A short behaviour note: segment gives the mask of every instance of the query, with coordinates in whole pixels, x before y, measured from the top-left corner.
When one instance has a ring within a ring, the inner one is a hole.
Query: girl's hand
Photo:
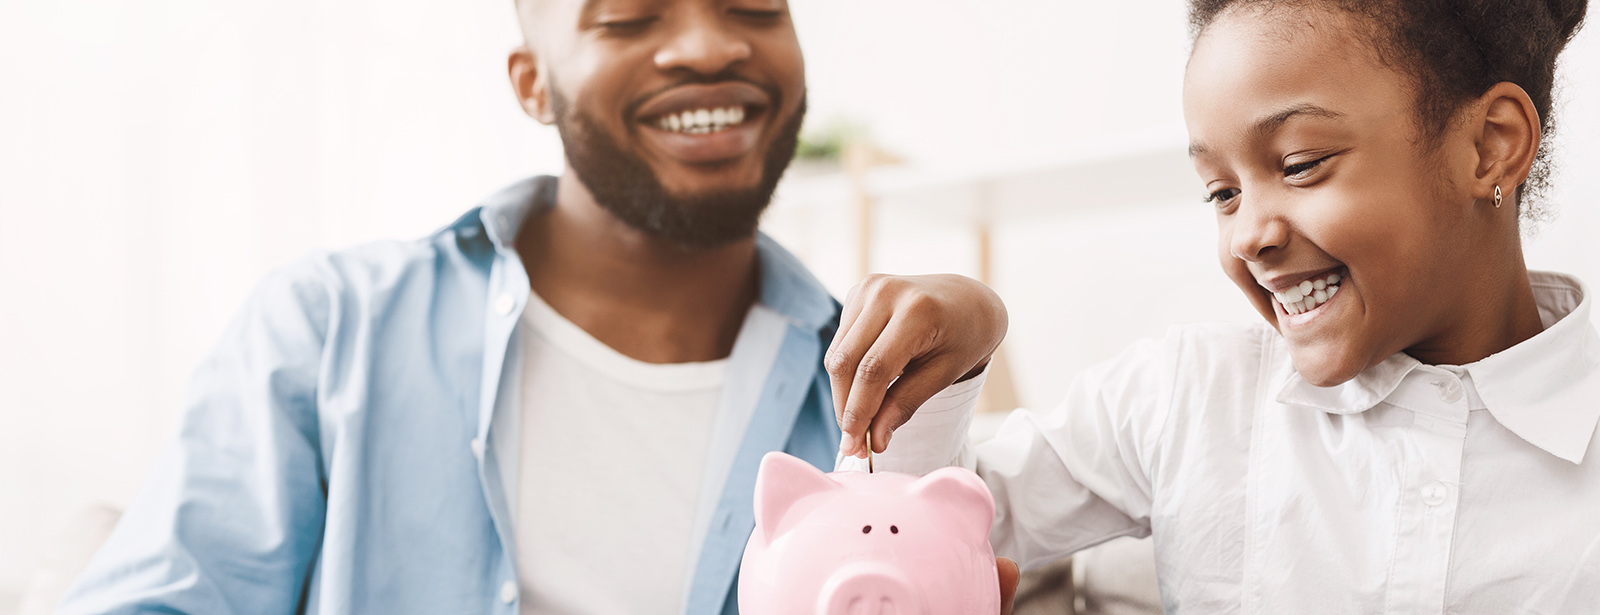
[[[874,274],[851,289],[844,304],[840,325],[823,362],[831,381],[837,420],[842,430],[841,454],[865,456],[865,431],[871,425],[874,453],[884,451],[895,429],[904,424],[924,402],[949,385],[979,375],[1006,333],[1008,318],[1004,304],[992,290],[978,281],[960,275],[893,276]]]

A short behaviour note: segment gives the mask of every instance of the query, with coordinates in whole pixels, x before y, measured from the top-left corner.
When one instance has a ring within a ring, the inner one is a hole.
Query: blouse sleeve
[[[1065,399],[1048,411],[1014,410],[993,438],[974,447],[965,436],[971,417],[971,405],[955,412],[918,413],[894,435],[890,449],[874,460],[878,469],[922,474],[947,465],[960,465],[978,472],[993,493],[997,509],[990,539],[998,555],[1015,559],[1025,570],[1053,561],[1076,551],[1121,536],[1149,536],[1152,492],[1149,476],[1170,398],[1174,334],[1164,341],[1147,340],[1134,345],[1116,358],[1077,375]]]

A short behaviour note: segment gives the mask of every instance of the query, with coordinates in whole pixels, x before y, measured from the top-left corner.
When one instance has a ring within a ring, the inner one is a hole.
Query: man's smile
[[[768,111],[773,105],[772,97],[760,88],[746,82],[730,81],[713,84],[697,84],[675,87],[649,99],[633,115],[646,142],[669,157],[688,164],[707,164],[727,161],[757,152],[757,148]]]
[[[656,122],[658,128],[670,132],[680,132],[688,134],[707,134],[717,132],[742,124],[747,116],[743,106],[724,108],[687,110],[679,114],[668,114],[660,117]]]

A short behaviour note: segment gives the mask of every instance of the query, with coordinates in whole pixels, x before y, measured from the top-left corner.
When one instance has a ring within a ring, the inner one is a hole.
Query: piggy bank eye
[[[898,530],[897,526],[891,525],[891,526],[890,530],[892,534],[898,534]]]
[[[870,532],[872,528],[870,525],[867,525],[862,528],[862,533],[865,534],[870,533]]]

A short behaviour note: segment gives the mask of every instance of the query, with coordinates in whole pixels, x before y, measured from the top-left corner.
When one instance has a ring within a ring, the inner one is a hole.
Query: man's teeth
[[[1272,293],[1275,298],[1288,314],[1293,315],[1300,314],[1311,310],[1328,301],[1339,289],[1338,285],[1342,279],[1340,274],[1334,273],[1320,279],[1303,281],[1298,285],[1284,291]]]
[[[745,118],[745,109],[741,106],[723,108],[690,110],[675,114],[665,115],[658,119],[658,127],[664,131],[694,134],[708,134],[741,124]]]

